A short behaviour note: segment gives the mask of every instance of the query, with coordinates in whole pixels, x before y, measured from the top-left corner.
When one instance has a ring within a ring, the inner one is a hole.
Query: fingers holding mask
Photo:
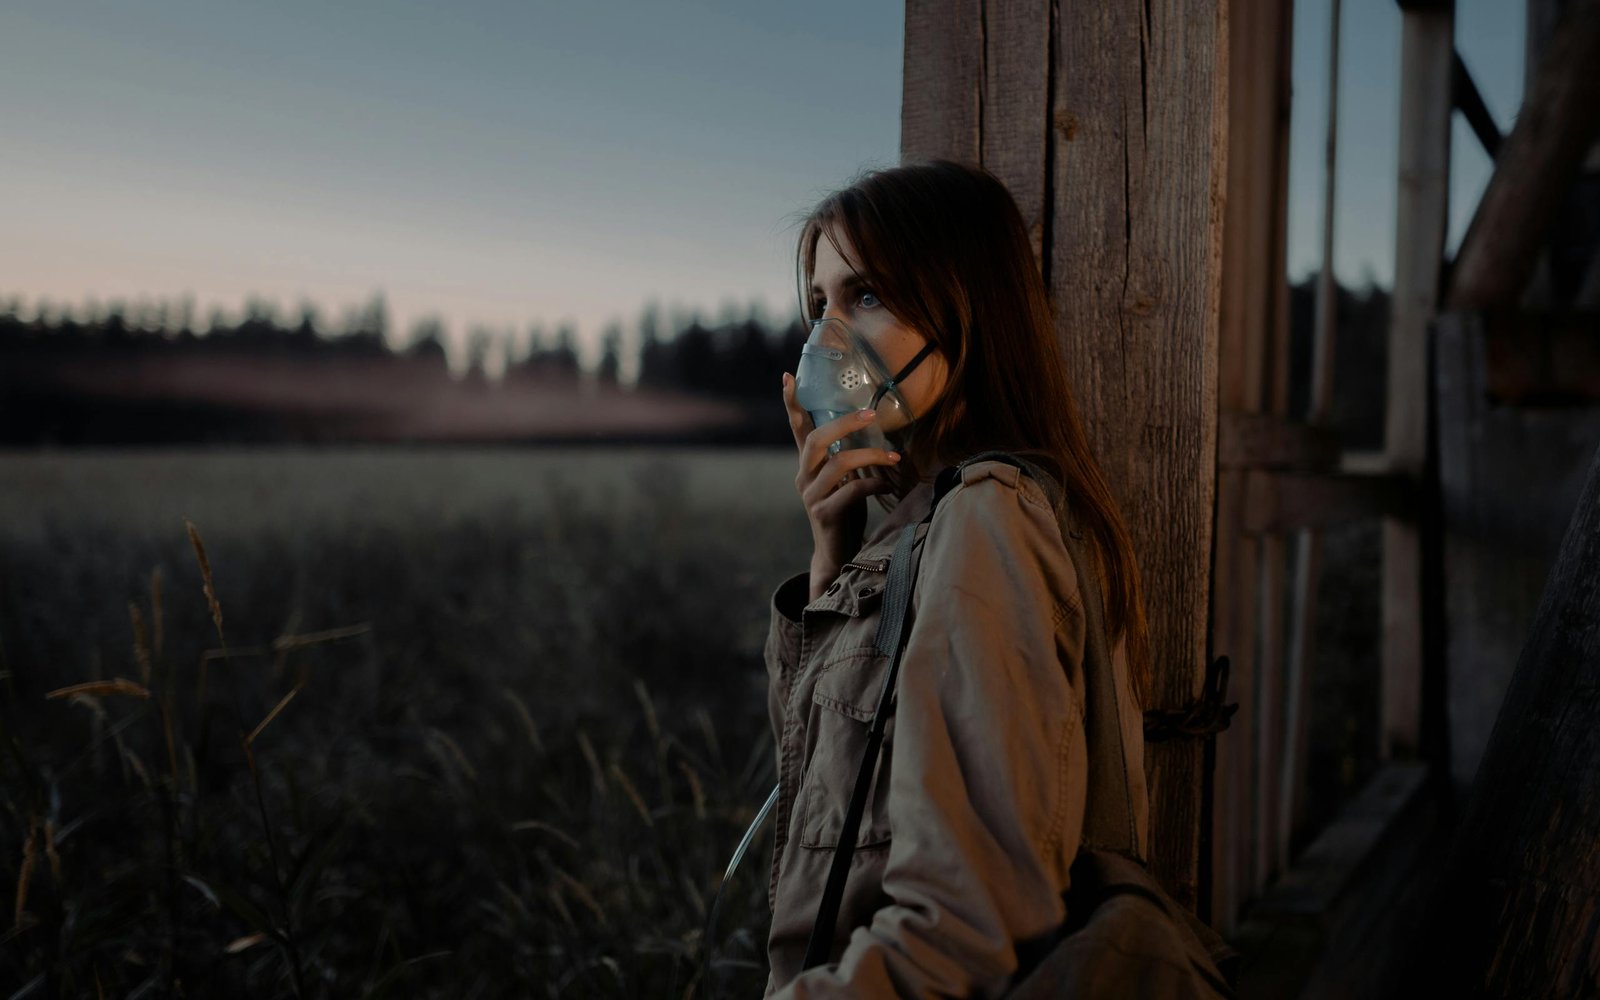
[[[897,453],[878,447],[842,448],[830,454],[831,445],[871,426],[876,417],[875,411],[863,410],[845,414],[816,427],[810,415],[795,399],[793,378],[786,374],[784,380],[784,401],[796,443],[799,461],[796,485],[810,511],[825,503],[829,507],[843,505],[890,488],[886,480],[863,471],[874,466],[895,466],[901,458]]]

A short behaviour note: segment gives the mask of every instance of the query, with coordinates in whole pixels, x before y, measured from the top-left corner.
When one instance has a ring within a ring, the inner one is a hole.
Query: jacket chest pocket
[[[800,846],[815,849],[831,849],[837,847],[868,739],[869,728],[889,665],[888,658],[869,648],[855,650],[826,665],[813,689],[810,710],[814,749],[798,796],[802,817]],[[892,757],[895,722],[892,713],[886,723],[883,740],[869,785],[869,790],[856,842],[856,848],[884,847],[889,843],[891,832],[886,798]]]

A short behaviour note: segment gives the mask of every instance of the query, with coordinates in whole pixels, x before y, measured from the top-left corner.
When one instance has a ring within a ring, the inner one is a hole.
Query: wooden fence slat
[[[1251,470],[1246,473],[1246,511],[1243,528],[1247,533],[1262,534],[1323,526],[1378,516],[1400,519],[1408,523],[1415,518],[1417,501],[1414,483],[1407,477],[1389,474],[1309,473]]]
[[[1260,538],[1260,652],[1258,660],[1260,719],[1258,726],[1255,869],[1252,874],[1252,895],[1257,894],[1282,867],[1279,855],[1281,779],[1279,775],[1284,757],[1284,746],[1288,736],[1285,697],[1285,611],[1284,607],[1285,537],[1281,534],[1269,534]]]
[[[1251,831],[1249,808],[1252,801],[1250,767],[1254,750],[1253,667],[1253,623],[1247,616],[1254,610],[1253,585],[1256,576],[1243,570],[1252,564],[1244,550],[1249,543],[1241,532],[1245,471],[1219,468],[1217,475],[1216,549],[1213,570],[1213,654],[1230,656],[1229,700],[1239,703],[1228,729],[1216,739],[1213,782],[1213,826],[1211,848],[1211,924],[1225,935],[1232,933],[1238,914],[1248,897],[1241,850]]]
[[[1317,998],[1434,995],[1436,991],[1421,985],[1410,993],[1391,992],[1393,970],[1406,964],[1420,965],[1406,947],[1410,930],[1420,918],[1418,883],[1424,884],[1437,870],[1435,826],[1440,809],[1428,781],[1427,765],[1417,762],[1387,762],[1251,908],[1234,944],[1248,957],[1241,969],[1238,996]]]
[[[1266,378],[1265,409],[1287,424],[1289,418],[1290,354],[1289,292],[1287,269],[1287,227],[1289,172],[1289,125],[1292,106],[1293,0],[1273,0],[1262,25],[1257,60],[1264,60],[1269,52],[1273,69],[1267,107],[1263,112],[1271,132],[1267,176],[1262,180],[1271,209],[1266,258],[1260,264],[1267,281]],[[1284,592],[1284,578],[1289,571],[1289,547],[1283,535],[1267,535],[1263,547],[1263,592],[1274,595]],[[1262,640],[1266,658],[1284,674],[1286,617],[1294,612],[1279,601],[1273,601],[1274,614],[1264,616]],[[1274,700],[1273,721],[1276,736],[1268,762],[1285,757],[1284,746],[1297,738],[1288,713],[1286,675],[1276,685],[1281,695]],[[1271,852],[1270,863],[1258,872],[1257,892],[1266,881],[1280,874],[1286,859],[1283,850]],[[1276,818],[1269,835],[1281,844],[1286,844],[1289,831],[1281,819],[1282,808],[1267,808]],[[1321,467],[1331,443],[1323,443],[1321,453],[1310,457],[1309,467]],[[1272,775],[1270,767],[1262,771],[1271,789]],[[1273,789],[1280,798],[1283,789]]]
[[[1283,661],[1285,669],[1284,690],[1287,740],[1274,760],[1278,795],[1273,807],[1276,817],[1273,856],[1279,870],[1288,869],[1290,844],[1305,787],[1309,697],[1314,662],[1322,541],[1320,531],[1314,527],[1294,532],[1294,558],[1291,600],[1293,609],[1289,644]],[[1332,404],[1337,312],[1334,267],[1341,21],[1341,1],[1332,0],[1329,15],[1328,91],[1325,130],[1322,246],[1317,288],[1316,319],[1313,333],[1311,390],[1306,422],[1317,427],[1327,423]]]
[[[1271,540],[1241,534],[1246,488],[1244,468],[1263,464],[1292,466],[1317,461],[1318,446],[1284,422],[1287,396],[1287,284],[1283,261],[1287,148],[1289,21],[1292,6],[1285,0],[1233,0],[1229,12],[1227,199],[1224,207],[1223,268],[1220,308],[1218,393],[1222,411],[1219,429],[1217,528],[1212,654],[1231,657],[1230,695],[1241,703],[1229,729],[1217,742],[1212,860],[1214,865],[1212,923],[1226,934],[1232,930],[1240,909],[1266,877],[1257,844],[1271,835],[1263,808],[1262,755],[1274,755],[1280,718],[1275,706],[1271,642],[1280,624],[1266,595],[1278,592],[1281,553]]]
[[[1420,480],[1426,457],[1427,376],[1426,357],[1428,323],[1436,311],[1446,231],[1451,119],[1450,80],[1453,55],[1453,4],[1442,3],[1424,8],[1408,7],[1402,10],[1400,132],[1395,271],[1390,332],[1385,444],[1390,471]],[[1386,758],[1418,751],[1420,740],[1422,664],[1421,542],[1415,525],[1386,517],[1383,528],[1382,628],[1380,756]]]
[[[1218,439],[1218,465],[1223,468],[1256,468],[1326,470],[1337,469],[1341,456],[1340,436],[1336,430],[1289,421],[1274,413],[1241,413],[1224,411],[1219,416]]]

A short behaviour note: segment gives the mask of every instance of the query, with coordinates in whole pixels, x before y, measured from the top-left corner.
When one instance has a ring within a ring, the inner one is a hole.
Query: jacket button
[[[837,593],[840,588],[840,583],[836,581],[833,584],[829,586],[825,592],[826,595],[832,595]]]
[[[861,588],[858,592],[858,597],[863,598],[869,597],[876,592],[876,588],[872,586],[868,586]]]

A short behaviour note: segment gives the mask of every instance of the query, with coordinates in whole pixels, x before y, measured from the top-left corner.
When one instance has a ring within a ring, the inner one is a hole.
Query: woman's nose
[[[849,321],[844,308],[830,304],[818,317],[819,320],[828,319],[836,319],[849,326]]]

